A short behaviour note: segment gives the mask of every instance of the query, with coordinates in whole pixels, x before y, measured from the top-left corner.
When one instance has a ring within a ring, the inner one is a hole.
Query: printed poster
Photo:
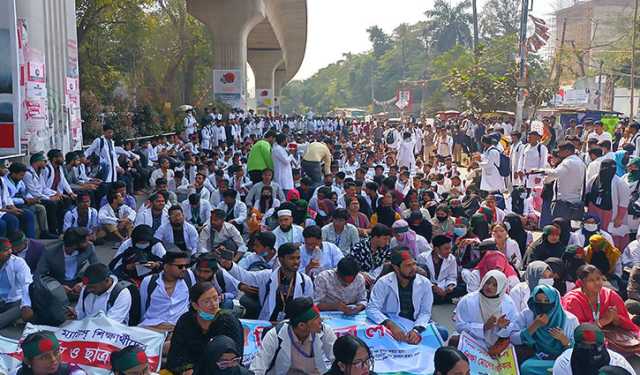
[[[470,363],[470,374],[502,375],[519,375],[519,369],[514,346],[511,343],[508,348],[496,359],[492,358],[487,352],[485,347],[466,333],[462,333],[460,339],[458,349],[466,355]]]

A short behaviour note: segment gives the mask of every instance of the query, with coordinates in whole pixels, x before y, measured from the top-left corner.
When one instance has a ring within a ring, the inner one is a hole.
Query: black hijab
[[[571,236],[572,230],[570,221],[563,217],[558,217],[553,219],[552,223],[560,229],[560,239],[559,243],[564,247],[568,246]]]
[[[514,239],[518,244],[522,256],[526,252],[527,244],[527,239],[528,235],[523,226],[522,221],[519,215],[512,213],[508,213],[505,217],[503,221],[508,228],[508,233],[510,238]]]
[[[546,259],[545,263],[551,268],[552,272],[558,275],[558,279],[555,279],[554,282],[553,287],[559,291],[561,296],[564,296],[566,293],[566,271],[564,262],[560,258],[554,257]]]
[[[228,353],[233,353],[240,356],[240,353],[234,340],[227,336],[220,335],[213,338],[207,345],[203,356],[199,365],[194,373],[196,375],[245,375],[252,374],[250,371],[240,365],[235,367],[224,369],[220,369],[217,364],[223,354]]]

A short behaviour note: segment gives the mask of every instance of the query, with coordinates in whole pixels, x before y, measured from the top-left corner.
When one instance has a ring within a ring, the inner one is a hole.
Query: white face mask
[[[553,286],[554,282],[554,279],[552,278],[543,278],[539,279],[538,285],[544,285]]]
[[[584,224],[583,226],[586,231],[590,232],[594,232],[598,230],[598,225],[596,224]]]

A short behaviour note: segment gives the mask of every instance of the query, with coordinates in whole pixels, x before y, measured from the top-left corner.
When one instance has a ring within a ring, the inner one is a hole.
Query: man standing
[[[481,183],[480,189],[487,192],[492,193],[496,192],[500,193],[505,190],[505,183],[504,179],[499,172],[500,158],[501,153],[494,144],[494,139],[488,136],[482,136],[481,143],[484,150],[480,158],[479,164],[482,170]]]
[[[276,143],[273,147],[272,151],[272,155],[274,162],[274,180],[286,192],[293,189],[294,185],[292,169],[292,163],[294,160],[294,156],[289,153],[286,148],[287,144],[287,136],[281,133],[276,136]]]
[[[195,133],[196,132],[197,122],[193,113],[193,109],[190,109],[186,111],[186,112],[183,124],[184,124],[184,128],[186,139],[190,139],[191,135]]]
[[[512,132],[511,135],[511,141],[512,143],[510,151],[511,171],[512,185],[514,187],[523,185],[523,181],[520,178],[518,172],[518,165],[520,157],[525,146],[521,141],[521,132]]]
[[[332,159],[331,148],[334,141],[327,139],[323,142],[314,142],[309,145],[304,155],[303,156],[301,165],[303,174],[307,175],[312,180],[312,189],[314,189],[322,183],[323,172],[322,163],[324,163],[324,175],[331,175],[331,163]]]
[[[117,173],[123,171],[118,162],[118,156],[115,149],[115,145],[113,138],[114,131],[112,125],[103,125],[103,136],[96,138],[85,152],[85,156],[88,157],[95,153],[100,159],[100,164],[101,168],[106,168],[106,170],[104,182],[111,183],[117,181]]]
[[[531,172],[545,167],[547,163],[548,150],[546,146],[540,142],[540,134],[536,131],[530,131],[528,135],[528,144],[523,149],[515,168],[511,173],[515,172],[520,180],[524,182],[524,186],[529,192],[534,188],[542,186],[543,176],[534,174],[528,175]]]
[[[274,167],[271,155],[271,147],[275,140],[276,134],[274,130],[268,130],[263,139],[256,142],[252,147],[249,153],[247,163],[247,170],[252,183],[257,183],[261,181],[262,177],[262,172],[267,168],[273,171]]]

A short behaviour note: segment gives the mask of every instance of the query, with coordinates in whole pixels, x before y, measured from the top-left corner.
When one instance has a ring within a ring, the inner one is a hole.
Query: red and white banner
[[[138,327],[129,327],[107,318],[104,314],[100,313],[94,317],[78,321],[72,321],[61,327],[40,326],[27,324],[23,333],[22,339],[31,333],[45,330],[54,332],[60,343],[61,362],[79,365],[92,375],[104,375],[111,374],[110,365],[110,356],[112,352],[131,345],[136,345],[144,348],[151,365],[151,370],[157,372],[160,368],[162,348],[165,338],[164,334]],[[0,337],[0,373],[10,372],[22,362],[22,354],[17,341]]]

